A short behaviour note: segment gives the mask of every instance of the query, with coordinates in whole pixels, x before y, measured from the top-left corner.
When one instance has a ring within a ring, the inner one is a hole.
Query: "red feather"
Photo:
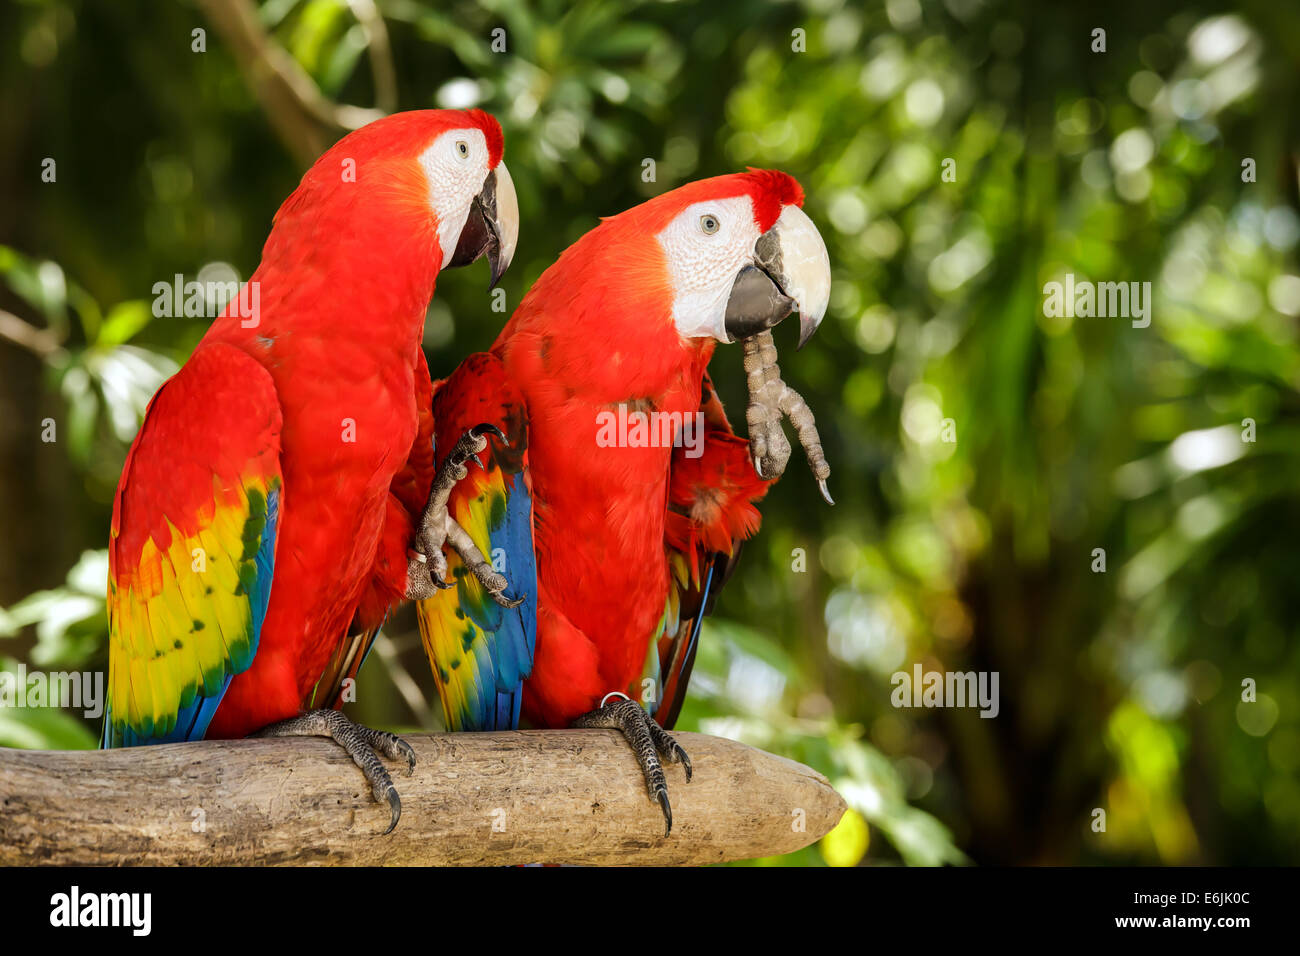
[[[405,590],[405,548],[432,475],[430,384],[420,345],[425,315],[441,263],[437,224],[418,157],[441,131],[472,126],[483,129],[497,162],[502,144],[499,124],[481,112],[434,110],[395,114],[347,135],[321,157],[280,208],[252,281],[261,307],[251,321],[234,307],[214,322],[189,364],[171,383],[148,417],[143,434],[171,437],[178,458],[160,474],[140,467],[126,472],[120,547],[137,550],[143,537],[158,538],[172,513],[133,506],[166,486],[172,493],[212,501],[212,474],[194,476],[188,444],[200,442],[212,458],[245,454],[237,440],[253,415],[282,416],[279,455],[283,482],[272,589],[256,655],[248,669],[234,677],[209,728],[209,737],[239,737],[307,707],[334,705],[337,679],[354,669],[357,632],[376,625]],[[266,394],[255,392],[246,370],[212,361],[195,375],[199,363],[236,349],[270,374]],[[168,411],[167,403],[192,410],[183,416]]]
[[[537,647],[532,677],[525,683],[524,715],[537,725],[562,726],[597,706],[604,693],[628,690],[642,674],[650,647],[659,636],[672,583],[669,552],[684,552],[698,573],[707,555],[731,554],[737,542],[756,532],[760,518],[753,504],[767,489],[754,471],[744,442],[733,436],[704,376],[715,342],[681,337],[672,321],[669,280],[656,234],[685,206],[707,199],[751,195],[761,225],[774,223],[782,204],[803,200],[798,184],[784,173],[758,170],[691,183],[607,220],[578,240],[539,278],[493,346],[526,399],[539,597]],[[703,406],[709,428],[704,456],[694,461],[667,447],[597,447],[598,417],[621,406],[682,417],[698,413]]]

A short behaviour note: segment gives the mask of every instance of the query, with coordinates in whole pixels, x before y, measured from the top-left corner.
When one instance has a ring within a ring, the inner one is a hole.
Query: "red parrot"
[[[394,114],[345,136],[315,163],[279,210],[242,304],[258,303],[255,314],[235,302],[214,322],[188,361],[154,396],[126,460],[115,498],[111,530],[108,611],[110,627],[109,695],[102,744],[109,747],[262,734],[330,736],[347,749],[397,823],[401,803],[378,754],[415,761],[405,741],[351,723],[339,713],[341,683],[356,673],[379,625],[395,603],[435,592],[447,520],[430,486],[446,486],[446,473],[435,477],[430,378],[421,348],[425,316],[439,270],[488,256],[493,284],[508,266],[518,238],[518,209],[497,120],[480,111],[429,110]],[[468,452],[485,444],[476,431],[455,445]],[[483,583],[502,602],[503,578],[491,575]]]
[[[484,556],[490,553],[524,604],[508,609],[486,599],[478,570],[448,556],[457,587],[418,604],[419,626],[450,730],[511,729],[523,718],[538,727],[606,727],[621,730],[638,755],[649,789],[671,831],[671,809],[661,762],[683,762],[689,780],[690,760],[669,734],[687,688],[701,623],[734,565],[739,543],[756,532],[761,519],[754,504],[767,491],[747,442],[734,435],[705,371],[716,344],[761,334],[797,308],[805,341],[824,317],[830,286],[829,261],[821,237],[801,207],[803,194],[796,180],[781,172],[755,170],[691,183],[610,218],[578,240],[537,280],[488,353],[474,354],[434,390],[435,428],[456,434],[477,421],[495,424],[506,437],[450,495],[450,512]]]

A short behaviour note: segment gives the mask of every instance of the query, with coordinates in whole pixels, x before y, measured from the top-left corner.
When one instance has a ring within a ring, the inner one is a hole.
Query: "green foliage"
[[[107,551],[86,551],[80,560],[69,572],[64,586],[31,594],[8,609],[0,609],[0,637],[14,637],[23,627],[34,627],[37,643],[30,653],[31,663],[41,667],[74,667],[87,663],[103,648],[107,625],[105,601],[108,566]]]
[[[815,684],[802,672],[800,664],[769,636],[735,623],[714,619],[705,623],[692,679],[691,694],[682,713],[681,726],[737,740],[793,759],[822,771],[855,812],[884,833],[903,861],[914,866],[964,862],[964,856],[953,844],[950,832],[936,818],[909,805],[903,773],[874,747],[862,743],[862,727],[841,725],[834,716],[804,717],[791,715],[789,703],[816,692]],[[820,861],[821,857],[812,846],[785,863]],[[858,857],[839,863],[852,866]]]
[[[96,748],[98,736],[88,728],[86,723],[71,714],[47,707],[0,708],[0,746],[27,749],[67,750]],[[18,662],[11,658],[0,658],[0,673],[17,673]]]
[[[51,260],[35,261],[8,247],[0,246],[0,280],[44,322],[52,341],[59,343],[43,355],[51,383],[66,404],[65,433],[61,440],[78,466],[92,472],[109,489],[115,487],[123,450],[134,437],[150,397],[179,366],[165,355],[127,343],[153,319],[150,308],[143,299],[120,302],[104,314],[95,298],[82,287],[67,280],[61,267]],[[95,455],[107,455],[112,466],[95,469]]]

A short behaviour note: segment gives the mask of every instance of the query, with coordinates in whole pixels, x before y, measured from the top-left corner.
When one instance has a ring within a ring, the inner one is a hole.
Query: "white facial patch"
[[[672,318],[680,334],[688,338],[712,337],[723,343],[730,341],[724,327],[726,309],[736,275],[744,266],[753,263],[754,248],[761,232],[754,220],[752,201],[747,195],[692,204],[681,213],[657,236],[665,251],[673,293]]]
[[[445,131],[418,157],[429,184],[431,208],[438,221],[438,234],[444,268],[450,262],[468,217],[471,204],[482,188],[490,169],[486,140],[482,131],[476,128]]]

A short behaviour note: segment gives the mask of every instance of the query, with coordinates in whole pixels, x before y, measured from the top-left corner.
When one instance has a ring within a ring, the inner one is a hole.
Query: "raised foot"
[[[672,736],[655,722],[653,718],[634,701],[621,694],[616,694],[620,699],[604,703],[600,708],[576,719],[572,726],[576,728],[598,728],[619,730],[632,748],[644,775],[650,797],[659,803],[665,820],[665,838],[672,832],[672,814],[665,777],[660,758],[669,763],[682,763],[688,783],[692,778],[692,766],[688,755]]]
[[[827,483],[830,473],[813,414],[803,397],[781,379],[774,340],[770,330],[746,338],[742,343],[749,396],[746,413],[751,455],[760,478],[772,480],[783,475],[791,453],[791,447],[780,422],[788,416],[795,429],[823,498],[833,506]]]
[[[379,760],[377,752],[393,760],[405,758],[408,763],[408,776],[412,773],[416,762],[415,754],[410,745],[396,735],[354,723],[337,710],[319,709],[306,712],[300,716],[269,725],[251,736],[258,737],[328,736],[345,749],[370,783],[373,795],[377,802],[390,804],[391,822],[384,834],[391,833],[398,823],[401,813],[400,798],[386,768]]]
[[[478,456],[487,448],[487,434],[493,434],[504,444],[508,444],[504,434],[493,424],[480,424],[470,429],[457,441],[436,472],[428,500],[417,525],[414,544],[408,560],[408,585],[406,597],[411,600],[423,600],[432,596],[436,590],[450,588],[443,545],[449,544],[496,604],[508,608],[518,607],[524,599],[507,599],[503,593],[508,583],[504,576],[494,571],[468,533],[452,517],[447,508],[452,488],[468,474],[467,463],[472,460],[484,467]]]

